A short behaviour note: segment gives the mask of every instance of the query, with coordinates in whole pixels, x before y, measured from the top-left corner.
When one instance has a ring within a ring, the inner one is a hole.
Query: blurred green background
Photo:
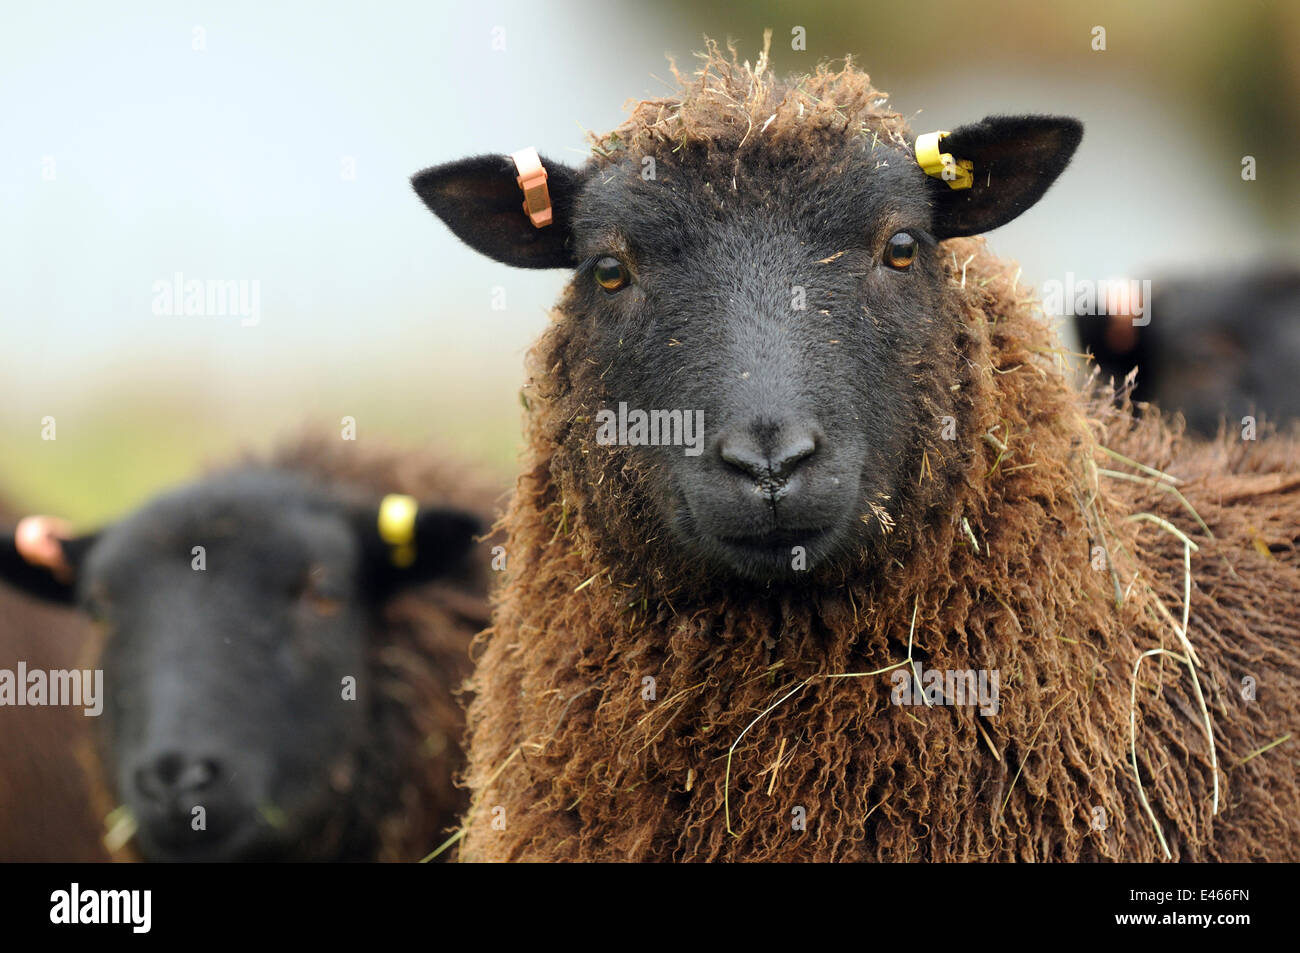
[[[1297,255],[1300,4],[1288,2],[1101,2],[1083,8],[1025,0],[1001,3],[713,2],[535,4],[507,0],[476,4],[56,3],[6,7],[0,41],[0,496],[21,508],[60,513],[86,524],[109,518],[211,463],[313,422],[336,430],[343,416],[356,417],[359,436],[466,456],[508,479],[517,459],[521,362],[565,276],[512,270],[473,255],[428,215],[406,185],[414,170],[464,155],[533,146],[577,164],[585,154],[583,131],[616,125],[626,100],[665,92],[666,53],[687,68],[706,34],[756,56],[765,26],[774,29],[773,68],[788,73],[851,53],[919,130],[950,127],[991,113],[1031,110],[1079,115],[1089,127],[1073,169],[1035,211],[991,236],[995,249],[1021,261],[1026,279],[1131,277]],[[153,285],[180,272],[187,278],[258,281],[261,319],[154,315]],[[1242,156],[1256,156],[1258,180],[1242,182]],[[56,418],[57,440],[41,440],[43,417]],[[790,48],[795,26],[805,31],[806,50]],[[1105,28],[1106,50],[1093,50],[1095,27]]]

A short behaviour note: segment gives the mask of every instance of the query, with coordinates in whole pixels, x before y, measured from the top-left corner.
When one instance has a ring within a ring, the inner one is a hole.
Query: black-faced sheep
[[[121,803],[138,829],[132,846],[146,859],[418,860],[439,844],[463,808],[463,792],[454,786],[464,714],[455,694],[469,669],[469,639],[487,622],[486,561],[465,558],[490,509],[491,493],[467,474],[440,462],[353,449],[351,443],[308,440],[261,463],[245,463],[159,497],[124,519],[89,536],[59,540],[48,535],[0,547],[0,578],[50,600],[73,602],[92,617],[100,636],[104,694],[100,742],[101,810]]]
[[[1093,355],[1103,375],[1121,383],[1135,368],[1137,372],[1131,396],[1135,402],[1154,402],[1162,411],[1183,413],[1190,431],[1212,437],[1225,419],[1229,430],[1240,430],[1244,417],[1268,419],[1281,424],[1300,419],[1300,267],[1271,265],[1205,277],[1170,277],[1152,280],[1150,301],[1140,302],[1141,316],[1123,310],[1106,316],[1075,315],[1074,324],[1082,347]]]
[[[420,198],[472,247],[508,264],[576,269],[550,326],[532,352],[526,390],[528,457],[506,518],[508,575],[478,657],[469,722],[470,810],[463,856],[474,859],[693,860],[1290,858],[1300,857],[1300,795],[1291,736],[1300,726],[1300,486],[1295,444],[1273,439],[1187,451],[1178,435],[1158,421],[1136,422],[1073,390],[1056,358],[1061,351],[1013,267],[990,257],[975,237],[1030,208],[1065,167],[1081,137],[1077,121],[1046,117],[995,117],[922,142],[923,172],[912,135],[864,74],[848,66],[784,82],[714,50],[678,94],[639,103],[580,170],[545,161],[553,223],[538,229],[524,213],[512,160],[489,155],[428,169],[412,180]],[[667,414],[652,437],[634,410],[704,414],[704,453],[689,455]],[[966,704],[935,671],[998,687],[989,705]]]

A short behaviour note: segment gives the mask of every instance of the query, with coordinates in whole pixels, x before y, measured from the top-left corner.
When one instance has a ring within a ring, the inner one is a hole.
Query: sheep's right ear
[[[581,172],[542,157],[542,165],[546,172],[552,215],[551,223],[538,228],[523,209],[524,197],[511,156],[487,155],[472,157],[423,170],[412,177],[412,184],[419,197],[460,239],[474,249],[502,263],[524,268],[569,268],[577,266],[570,241],[573,200],[584,179]]]
[[[70,605],[75,601],[77,576],[85,556],[98,538],[97,534],[73,537],[64,521],[47,516],[31,516],[23,519],[12,532],[0,532],[0,580],[29,595],[59,604]]]

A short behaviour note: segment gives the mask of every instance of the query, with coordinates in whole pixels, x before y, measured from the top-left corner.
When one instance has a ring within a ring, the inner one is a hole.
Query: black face
[[[899,130],[848,121],[843,135],[768,141],[747,122],[717,123],[719,141],[651,135],[653,155],[624,151],[577,171],[545,159],[554,224],[537,230],[523,213],[512,160],[484,155],[428,169],[412,178],[419,197],[465,242],[500,261],[522,267],[576,269],[561,311],[575,327],[564,360],[568,376],[596,415],[585,456],[608,451],[598,415],[625,407],[630,467],[620,472],[648,508],[644,538],[673,538],[673,552],[703,572],[769,584],[872,545],[888,531],[920,471],[923,451],[939,434],[963,365],[959,342],[964,332],[940,241],[996,228],[1035,203],[1065,167],[1083,135],[1078,121],[1054,117],[995,117],[954,130],[940,143],[975,170],[964,189],[922,170]],[[683,440],[665,446],[662,421],[703,416],[703,440],[688,453]],[[632,414],[661,413],[654,438],[639,443]]]
[[[0,546],[0,577],[40,596],[74,601],[104,629],[102,750],[105,778],[139,825],[136,844],[148,860],[294,859],[347,821],[345,806],[361,755],[372,747],[370,646],[382,604],[397,589],[458,568],[480,524],[469,514],[432,507],[410,508],[410,544],[403,559],[379,535],[377,502],[345,498],[290,472],[252,469],[210,479],[164,496],[98,534],[61,543],[67,569],[53,579],[10,541]]]
[[[911,433],[937,428],[914,381],[916,362],[932,349],[950,346],[950,323],[940,319],[943,275],[924,184],[902,166],[880,168],[867,156],[859,156],[829,177],[814,167],[796,168],[772,190],[759,193],[720,180],[704,187],[719,202],[701,215],[699,182],[687,193],[641,177],[639,162],[592,177],[576,199],[572,234],[578,266],[570,307],[580,315],[584,345],[606,384],[605,406],[680,411],[704,422],[702,453],[689,456],[682,445],[634,447],[630,452],[652,458],[642,471],[663,527],[706,566],[760,581],[793,574],[800,546],[808,568],[882,530],[871,509],[897,499]],[[661,157],[657,173],[666,181],[689,180],[690,172]]]
[[[259,479],[214,488],[202,487],[162,499],[103,533],[86,560],[79,587],[79,603],[108,630],[103,659],[106,693],[104,721],[111,781],[139,824],[139,846],[147,856],[162,859],[217,859],[275,851],[328,809],[333,772],[346,776],[351,755],[364,737],[368,614],[358,586],[361,555],[351,526],[340,509],[310,496],[295,481]],[[354,677],[361,695],[354,701],[343,701],[343,678]],[[206,569],[195,569],[195,546],[203,546]]]

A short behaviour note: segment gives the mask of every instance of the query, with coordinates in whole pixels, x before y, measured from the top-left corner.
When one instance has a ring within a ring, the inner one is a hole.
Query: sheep
[[[1153,402],[1166,411],[1183,413],[1189,429],[1202,436],[1214,436],[1224,419],[1233,428],[1246,416],[1268,418],[1281,424],[1300,419],[1300,389],[1295,376],[1300,367],[1300,269],[1293,265],[1270,264],[1212,276],[1170,276],[1153,282],[1150,302],[1140,302],[1144,313],[1136,325],[1127,308],[1103,317],[1075,315],[1073,322],[1082,346],[1093,355],[1103,374],[1121,382],[1136,368],[1132,397],[1135,402]]]
[[[432,167],[412,177],[417,196],[472,248],[510,265],[575,270],[549,326],[529,354],[524,465],[504,519],[506,574],[476,653],[467,735],[471,806],[462,825],[464,860],[889,860],[1294,859],[1300,856],[1300,793],[1291,734],[1299,727],[1300,480],[1294,443],[1275,437],[1190,450],[1169,423],[1125,417],[1067,382],[1060,348],[1013,266],[991,256],[978,236],[1030,208],[1066,166],[1083,132],[1074,119],[998,116],[923,141],[924,172],[904,121],[852,63],[782,82],[713,46],[675,94],[638,103],[580,170],[544,159],[552,223],[538,228],[523,211],[512,160],[488,154]],[[703,412],[705,453],[646,437],[645,411]],[[938,671],[1001,679],[996,704],[973,706],[927,677]],[[616,412],[621,443],[599,438]]]
[[[456,693],[469,668],[468,641],[487,622],[486,561],[468,558],[474,535],[489,521],[494,493],[487,482],[450,463],[384,451],[358,451],[346,442],[309,437],[284,447],[266,460],[247,459],[152,500],[126,518],[87,536],[49,535],[0,547],[0,579],[47,600],[76,604],[96,622],[105,697],[97,738],[102,776],[91,785],[101,816],[121,803],[108,837],[116,850],[139,828],[123,857],[156,860],[418,860],[436,848],[463,808],[464,793],[454,785],[464,713]]]
[[[75,707],[26,707],[0,708],[0,829],[0,862],[92,862],[108,860],[88,795],[87,778],[80,759],[89,751],[88,720]],[[19,661],[41,671],[83,668],[90,635],[71,613],[21,597],[0,585],[0,670],[16,671]],[[0,503],[0,525],[16,522],[16,509]]]

